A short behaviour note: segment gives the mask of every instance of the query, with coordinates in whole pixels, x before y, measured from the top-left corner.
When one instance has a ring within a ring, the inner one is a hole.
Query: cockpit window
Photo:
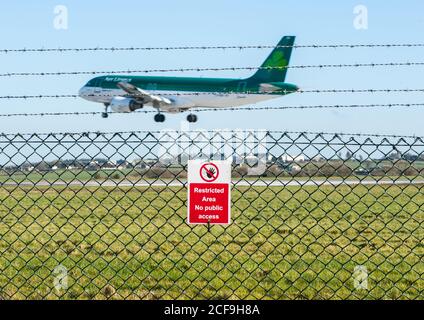
[[[90,80],[89,80],[86,85],[88,87],[95,87],[99,86],[99,85],[101,81],[101,79],[99,78],[94,78]]]

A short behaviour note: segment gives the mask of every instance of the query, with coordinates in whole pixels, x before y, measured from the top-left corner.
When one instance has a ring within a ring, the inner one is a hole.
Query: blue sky
[[[418,0],[396,1],[276,1],[170,1],[161,0],[151,1],[81,1],[45,1],[9,1],[0,3],[1,48],[124,46],[232,45],[276,44],[283,35],[296,35],[298,44],[370,43],[419,43],[422,39],[421,32],[424,28],[424,3]],[[198,124],[191,125],[191,129],[206,129],[229,128],[303,131],[388,133],[424,135],[423,112],[419,107],[412,108],[337,110],[291,110],[200,113]],[[100,70],[246,66],[260,65],[268,54],[268,50],[203,51],[131,52],[21,54],[0,54],[1,72]],[[422,74],[424,67],[398,67],[394,68],[316,69],[290,69],[286,80],[305,89],[423,88]],[[96,116],[28,118],[0,118],[1,132],[113,131],[179,129],[186,115],[169,115],[163,124],[153,123],[152,114],[113,115],[106,120]],[[374,49],[297,49],[293,52],[291,64],[351,63],[362,62],[423,61],[424,48]],[[351,104],[424,102],[423,93],[392,94],[296,94],[261,104],[273,106],[282,105]],[[41,94],[73,94],[92,77],[89,76],[64,76],[60,77],[22,77],[0,78],[0,95]],[[101,105],[77,99],[49,100],[0,100],[0,113],[31,112],[102,111]],[[354,15],[353,8],[360,4],[368,6],[369,25],[367,30],[356,30],[353,26]],[[56,30],[53,26],[55,5],[65,5],[69,9],[68,30]],[[248,71],[208,72],[174,73],[168,75],[194,76],[243,77],[250,75]]]

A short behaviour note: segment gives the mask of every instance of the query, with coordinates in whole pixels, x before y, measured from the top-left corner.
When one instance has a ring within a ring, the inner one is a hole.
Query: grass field
[[[120,188],[0,187],[0,297],[13,299],[34,298],[70,298],[93,299],[101,298],[184,299],[340,299],[350,298],[424,299],[424,226],[424,195],[420,186],[358,186],[265,188],[259,187],[236,187],[232,193],[232,223],[229,227],[214,226],[208,231],[207,226],[187,226],[186,221],[186,192],[184,188]],[[369,274],[368,290],[354,290],[352,274],[356,265],[366,265]],[[68,289],[58,292],[53,288],[55,274],[51,271],[60,264],[68,269]]]
[[[98,170],[94,171],[82,170],[69,170],[61,169],[52,171],[42,172],[32,171],[34,172],[19,172],[19,171],[9,175],[4,172],[0,175],[0,183],[14,182],[21,182],[25,181],[30,182],[47,181],[51,182],[56,181],[65,181],[67,182],[75,180],[84,181],[95,179],[99,180],[108,178],[121,179],[125,178],[140,179],[141,175],[130,176],[129,173],[138,171],[129,169],[115,170]]]

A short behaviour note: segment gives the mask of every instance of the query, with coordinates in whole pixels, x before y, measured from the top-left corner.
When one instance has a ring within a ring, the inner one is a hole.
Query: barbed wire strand
[[[294,94],[292,93],[302,94],[317,93],[315,94],[338,93],[403,93],[424,92],[424,88],[412,89],[391,89],[321,89],[278,90],[270,92],[246,91],[213,92],[186,92],[164,93],[159,93],[155,92],[155,95],[162,96],[190,96],[213,95],[242,94],[268,95],[271,94]],[[50,99],[69,98],[79,98],[79,94],[36,94],[34,95],[10,95],[0,96],[0,100],[24,99],[22,100],[52,98]],[[95,97],[114,97],[114,94],[97,94],[95,95],[88,95]],[[127,94],[121,95],[131,97]]]
[[[40,136],[56,136],[61,135],[65,136],[76,135],[80,136],[97,135],[111,135],[136,134],[144,134],[148,135],[155,134],[161,134],[166,135],[172,133],[177,133],[181,134],[188,133],[204,133],[204,131],[194,129],[187,131],[175,130],[169,129],[167,130],[157,130],[149,131],[143,130],[121,131],[97,131],[75,132],[49,132],[27,133],[23,132],[17,133],[10,133],[0,132],[0,136],[4,137],[11,136],[31,137],[35,135]],[[424,136],[412,134],[405,135],[395,134],[385,134],[357,132],[356,133],[338,132],[310,131],[286,131],[278,130],[246,129],[245,132],[253,132],[253,131],[270,134],[288,134],[311,135],[321,136],[322,135],[347,136],[363,137],[370,138],[368,137],[389,138],[395,138],[424,139]],[[225,133],[234,133],[234,130],[228,129],[221,129],[214,131],[218,134]]]
[[[389,108],[396,107],[424,107],[424,103],[393,103],[389,104],[360,104],[338,105],[311,105],[289,106],[262,106],[235,107],[213,108],[194,108],[180,112],[206,112],[229,111],[248,111],[271,110],[287,110],[316,109],[335,109],[358,108],[374,108],[385,107]],[[104,114],[106,112],[94,111],[85,111],[77,112],[70,111],[72,112],[51,112],[29,113],[18,113],[0,114],[0,117],[27,117],[38,116],[42,117],[47,116],[71,116],[94,115]],[[120,112],[110,111],[106,114],[123,114],[127,115],[134,114],[139,114],[158,113],[158,110],[139,110],[131,112]]]
[[[405,47],[409,48],[420,47],[424,47],[424,43],[405,43],[397,44],[391,43],[393,44],[323,44],[287,45],[218,45],[212,46],[208,45],[204,46],[199,45],[197,46],[150,46],[141,47],[139,46],[115,47],[88,47],[60,48],[62,47],[54,48],[36,48],[0,49],[0,53],[8,54],[9,53],[50,53],[57,52],[61,53],[72,52],[97,52],[108,51],[112,52],[131,51],[160,51],[183,50],[222,50],[235,49],[239,50],[250,49],[264,49],[287,48],[313,48],[311,49],[326,48],[332,49],[341,48],[400,48]]]
[[[215,71],[235,71],[246,70],[250,71],[259,70],[273,70],[296,69],[307,69],[312,68],[316,69],[331,68],[347,68],[370,67],[386,67],[419,66],[424,66],[424,62],[389,62],[385,63],[365,63],[343,64],[328,64],[306,65],[297,65],[278,67],[216,67],[194,68],[184,68],[162,69],[144,69],[134,70],[130,69],[126,70],[115,70],[69,71],[47,72],[20,72],[0,73],[0,77],[27,76],[51,76],[74,75],[85,75],[108,74],[122,74],[145,73],[155,73],[178,72],[192,72]]]

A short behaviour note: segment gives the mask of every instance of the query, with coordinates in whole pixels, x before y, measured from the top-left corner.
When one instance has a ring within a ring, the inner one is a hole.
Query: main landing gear
[[[165,121],[165,115],[161,114],[163,113],[159,113],[154,116],[154,121],[156,122],[160,122],[160,123]],[[188,114],[190,115],[187,115],[187,121],[191,123],[193,123],[197,122],[197,115],[192,114]]]
[[[193,123],[197,122],[197,115],[193,114],[189,114],[188,116],[187,114],[187,121],[191,123]]]
[[[164,122],[165,120],[165,116],[163,114],[159,113],[154,116],[154,121],[157,122]]]

